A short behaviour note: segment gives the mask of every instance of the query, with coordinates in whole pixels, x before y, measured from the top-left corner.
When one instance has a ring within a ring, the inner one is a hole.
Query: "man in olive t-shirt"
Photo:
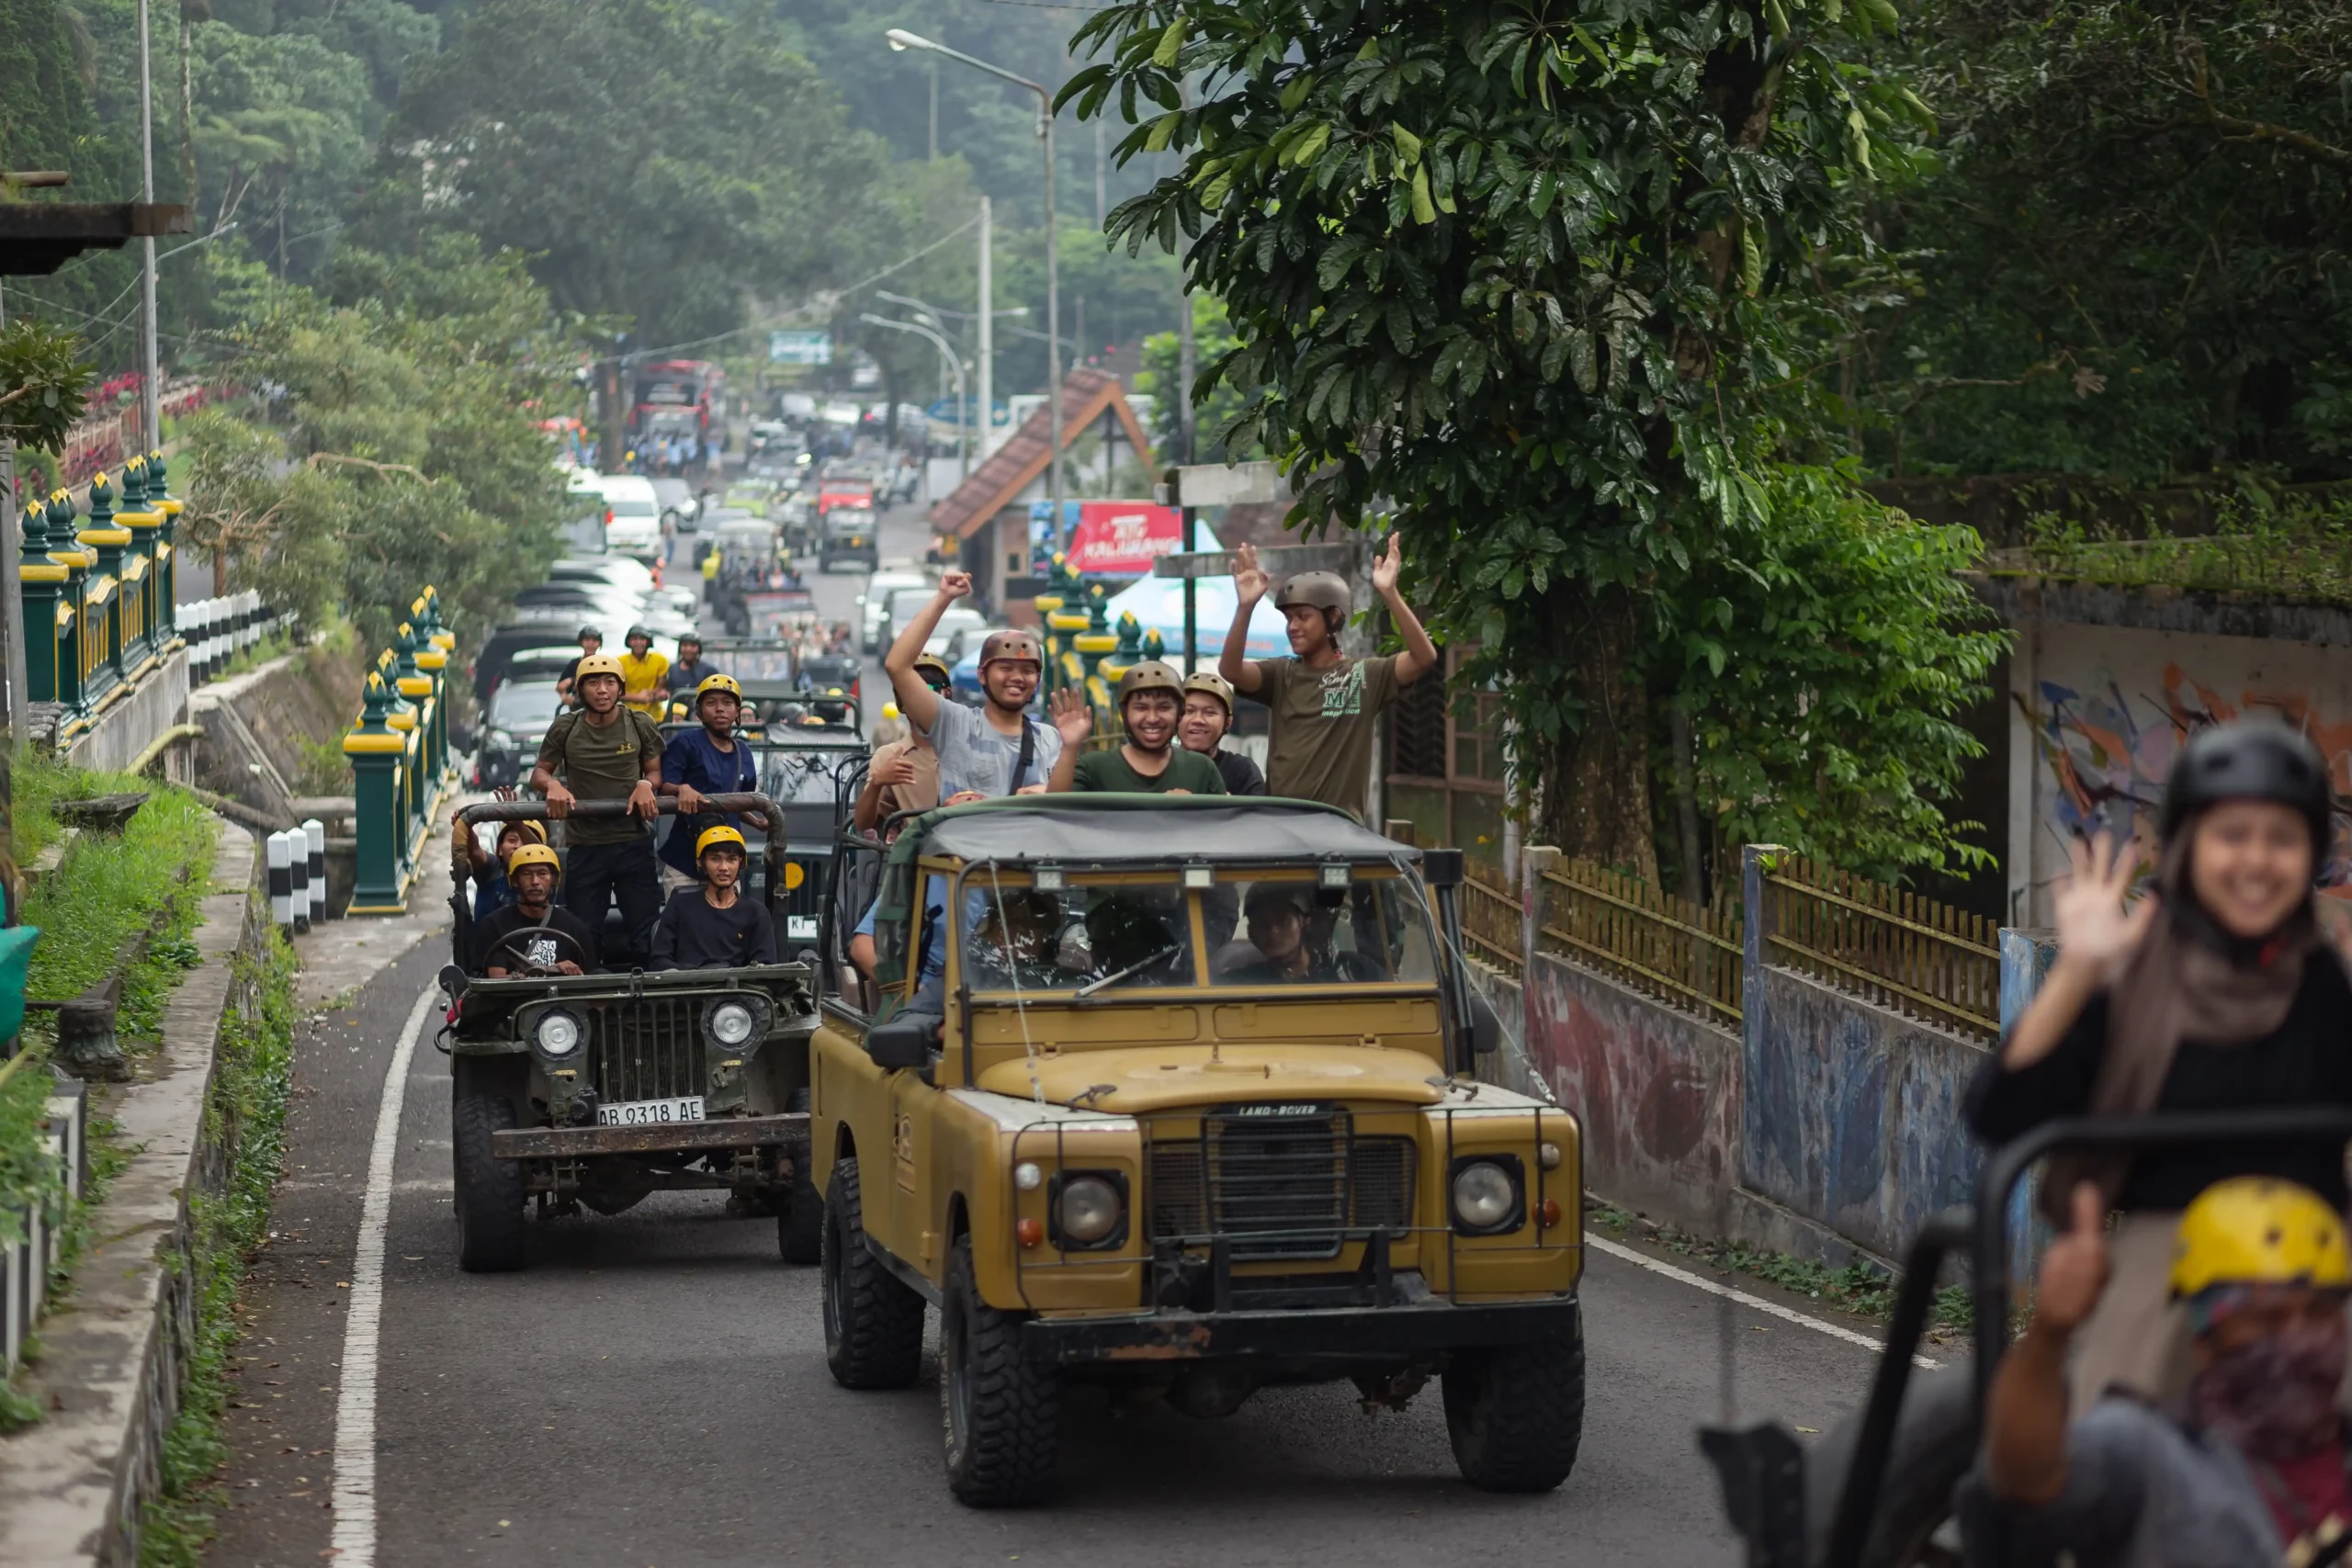
[[[1439,664],[1438,651],[1397,589],[1401,562],[1399,540],[1394,535],[1374,570],[1374,583],[1406,646],[1398,654],[1358,660],[1341,654],[1337,639],[1352,599],[1345,581],[1331,572],[1306,572],[1291,578],[1277,595],[1295,658],[1251,662],[1244,657],[1251,615],[1270,585],[1252,545],[1241,545],[1236,558],[1237,612],[1219,659],[1219,673],[1235,687],[1265,702],[1272,712],[1265,782],[1268,795],[1324,801],[1364,820],[1375,719],[1403,688]]]
[[[659,876],[648,825],[657,818],[663,741],[652,720],[621,705],[622,679],[617,658],[600,654],[583,658],[575,684],[584,705],[556,719],[544,738],[530,782],[548,800],[548,816],[566,822],[563,905],[600,936],[608,905],[617,902],[625,929],[615,961],[623,968],[645,966],[650,931],[662,907]],[[575,801],[627,801],[628,815],[571,818]]]

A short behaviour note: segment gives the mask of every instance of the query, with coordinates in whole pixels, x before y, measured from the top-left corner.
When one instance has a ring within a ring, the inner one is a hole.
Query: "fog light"
[[[1544,1170],[1557,1169],[1562,1160],[1562,1151],[1556,1144],[1546,1142],[1539,1145],[1539,1163]]]
[[[1023,1191],[1034,1191],[1041,1185],[1043,1178],[1040,1168],[1033,1162],[1022,1162],[1015,1167],[1013,1177],[1017,1188]]]
[[[1045,1238],[1045,1228],[1041,1222],[1034,1218],[1023,1218],[1017,1222],[1015,1228],[1016,1238],[1020,1247],[1024,1249],[1033,1249],[1041,1245]]]

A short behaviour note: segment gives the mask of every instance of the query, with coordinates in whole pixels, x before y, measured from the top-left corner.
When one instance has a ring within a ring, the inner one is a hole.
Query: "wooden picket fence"
[[[1769,957],[1820,982],[1894,1011],[1989,1043],[2000,1037],[1998,923],[1868,878],[1792,856],[1776,858],[1763,876]]]
[[[1502,871],[1475,858],[1465,857],[1465,874],[1460,903],[1464,942],[1469,956],[1516,979],[1522,972],[1523,912],[1519,896],[1507,886]]]
[[[1728,1026],[1739,1022],[1744,976],[1744,925],[1737,886],[1724,888],[1711,905],[1695,905],[1669,895],[1639,879],[1581,861],[1563,860],[1541,873],[1538,944],[1676,1008]]]

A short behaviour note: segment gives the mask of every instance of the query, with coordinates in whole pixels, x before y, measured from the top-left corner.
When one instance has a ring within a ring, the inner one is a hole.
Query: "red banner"
[[[1079,519],[1067,554],[1069,563],[1081,573],[1132,577],[1149,576],[1159,557],[1182,549],[1182,520],[1177,508],[1138,502],[1106,501],[1080,502]]]

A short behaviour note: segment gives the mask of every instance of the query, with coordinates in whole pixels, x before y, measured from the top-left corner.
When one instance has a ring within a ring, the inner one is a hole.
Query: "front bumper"
[[[1027,1320],[1022,1327],[1024,1354],[1029,1360],[1064,1366],[1246,1357],[1362,1360],[1539,1341],[1578,1334],[1579,1299],[1567,1295],[1531,1300],[1455,1304],[1433,1298],[1408,1304],[1296,1310],[1238,1310],[1223,1313],[1163,1312],[1118,1316]]]
[[[628,1126],[509,1129],[494,1132],[491,1142],[493,1157],[503,1159],[576,1158],[595,1156],[760,1147],[804,1141],[808,1135],[809,1117],[805,1111],[760,1116],[724,1117],[704,1122]]]

